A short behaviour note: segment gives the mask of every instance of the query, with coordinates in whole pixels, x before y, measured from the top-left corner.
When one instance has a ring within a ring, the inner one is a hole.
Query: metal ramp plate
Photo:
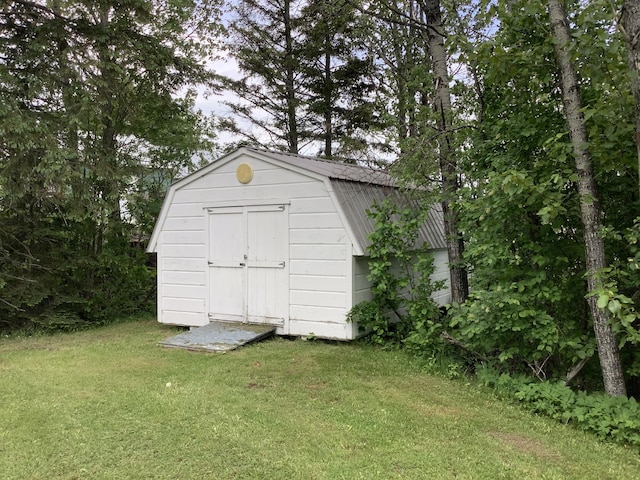
[[[251,324],[236,322],[216,322],[214,321],[205,326],[199,327],[172,337],[158,343],[159,346],[184,349],[192,351],[217,352],[224,352],[233,350],[245,344],[265,338],[272,335],[276,331],[276,326]]]

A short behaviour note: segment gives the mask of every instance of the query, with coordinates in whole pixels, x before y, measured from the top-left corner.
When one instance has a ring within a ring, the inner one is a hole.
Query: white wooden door
[[[288,315],[288,213],[286,205],[253,206],[209,209],[210,246],[209,253],[210,297],[210,317],[214,319],[247,321],[253,323],[266,323],[283,326]]]
[[[285,205],[248,207],[247,212],[247,317],[249,322],[262,322],[282,325],[287,315],[288,309],[288,277],[287,273],[288,249],[288,218]]]
[[[209,210],[209,257],[208,261],[209,269],[209,305],[210,317],[217,320],[224,320],[243,321],[246,316],[245,289],[244,246],[244,213],[241,207],[235,208],[218,208]]]

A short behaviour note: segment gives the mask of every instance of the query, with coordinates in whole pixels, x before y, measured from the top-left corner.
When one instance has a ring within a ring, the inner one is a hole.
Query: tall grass
[[[640,455],[631,449],[600,443],[591,436],[526,413],[473,386],[428,375],[406,355],[357,344],[336,344],[275,339],[223,354],[200,354],[160,348],[154,344],[176,332],[153,322],[135,322],[72,334],[0,340],[0,477],[9,479],[96,478],[213,478],[300,479],[549,478],[640,478]]]

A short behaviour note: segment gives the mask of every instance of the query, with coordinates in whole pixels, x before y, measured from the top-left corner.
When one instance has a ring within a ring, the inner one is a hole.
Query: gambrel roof
[[[394,178],[384,171],[338,161],[320,159],[299,155],[248,148],[241,148],[212,162],[206,166],[171,185],[148,247],[148,251],[155,251],[159,233],[162,228],[163,219],[174,192],[222,165],[241,156],[248,156],[288,169],[293,170],[324,181],[351,235],[356,255],[365,255],[368,244],[368,237],[375,227],[372,220],[367,214],[367,210],[375,203],[388,198],[402,205],[411,205],[418,206],[418,200],[414,199],[409,192],[400,188]],[[419,232],[419,240],[426,242],[433,249],[445,249],[446,245],[442,209],[437,203],[430,209],[427,220]]]

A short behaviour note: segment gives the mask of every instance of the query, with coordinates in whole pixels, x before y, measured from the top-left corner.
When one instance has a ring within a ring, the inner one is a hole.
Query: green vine
[[[430,295],[435,291],[444,288],[444,282],[432,282],[431,275],[434,271],[433,257],[429,251],[429,245],[419,242],[419,230],[425,219],[428,212],[407,207],[402,209],[388,200],[372,205],[368,213],[374,224],[374,229],[369,238],[370,243],[367,252],[369,256],[369,273],[368,278],[371,283],[372,298],[362,302],[352,308],[348,315],[349,321],[356,321],[361,329],[370,333],[370,340],[378,344],[399,343],[417,334],[417,330],[424,329],[425,325],[437,323],[439,308]]]

